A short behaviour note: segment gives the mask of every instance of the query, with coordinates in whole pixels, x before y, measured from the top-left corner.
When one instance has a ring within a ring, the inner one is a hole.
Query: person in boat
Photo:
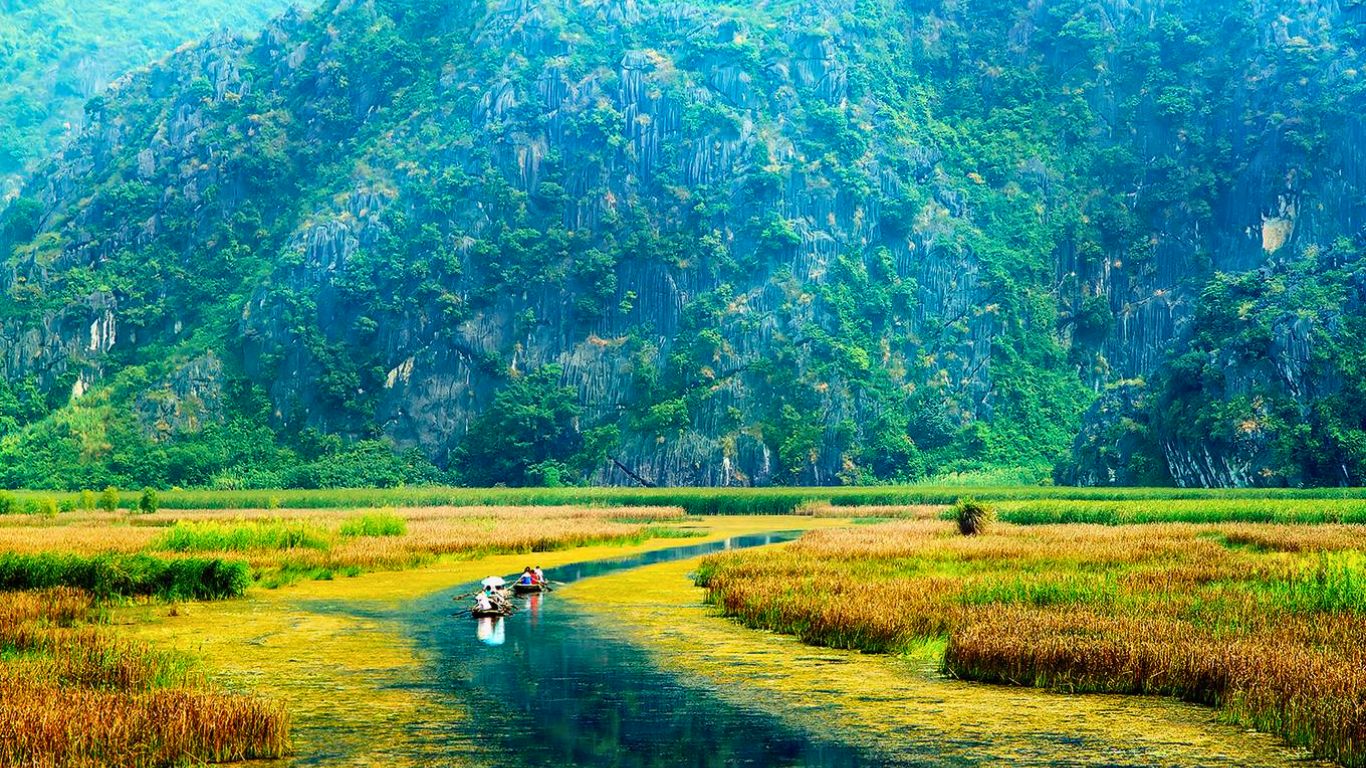
[[[536,583],[534,574],[531,567],[526,567],[518,580],[518,585],[530,586]]]
[[[489,612],[493,610],[494,606],[486,587],[486,591],[481,591],[475,595],[474,610],[478,612]]]
[[[546,583],[544,572],[538,564],[533,570],[533,575],[534,583],[542,585]]]
[[[481,594],[487,598],[492,608],[501,611],[506,611],[508,607],[508,602],[501,590],[491,586],[486,586],[485,591]]]

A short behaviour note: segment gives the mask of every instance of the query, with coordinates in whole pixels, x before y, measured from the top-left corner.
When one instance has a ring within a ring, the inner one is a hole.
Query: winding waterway
[[[452,697],[475,715],[450,727],[450,758],[500,765],[537,766],[590,765],[631,766],[854,766],[868,763],[856,748],[811,737],[758,710],[739,707],[703,693],[656,666],[640,648],[597,632],[581,611],[552,594],[527,598],[521,611],[509,619],[471,621],[451,627],[452,597],[470,591],[467,584],[413,604],[408,614],[414,637],[434,654],[433,696]],[[547,570],[548,579],[565,584],[668,561],[694,558],[714,551],[764,545],[793,538],[797,533],[778,533],[661,550],[634,557],[578,564]]]
[[[1070,695],[946,680],[936,671],[937,647],[909,657],[879,656],[809,647],[790,637],[745,629],[705,608],[687,575],[706,552],[788,541],[796,532],[743,535],[780,520],[711,521],[727,537],[673,547],[651,542],[622,557],[606,547],[541,555],[549,577],[567,586],[532,600],[509,619],[486,623],[455,615],[478,577],[537,564],[506,556],[443,564],[435,568],[307,584],[132,624],[144,637],[200,655],[226,684],[282,698],[294,713],[296,756],[281,763],[300,766],[885,766],[1303,766],[1311,764],[1273,738],[1221,724],[1213,710],[1156,698]],[[792,518],[793,527],[832,523]]]
[[[868,765],[947,766],[982,765],[1232,766],[1288,764],[1299,760],[1269,737],[1244,733],[1215,722],[1211,710],[1161,700],[1113,696],[1081,697],[944,680],[923,664],[810,648],[782,637],[776,652],[755,658],[756,645],[777,638],[701,614],[686,575],[695,558],[714,551],[772,544],[798,535],[785,532],[661,550],[633,557],[570,565],[546,571],[549,578],[570,587],[525,600],[521,611],[508,619],[474,621],[451,618],[453,599],[469,591],[469,584],[408,604],[403,615],[418,646],[429,649],[431,670],[423,693],[448,706],[462,706],[471,714],[437,733],[451,762],[505,766],[813,766],[825,768]],[[618,595],[655,595],[654,605],[612,600],[601,588],[616,583]],[[597,587],[598,598],[570,599],[582,579]],[[678,629],[673,646],[659,641],[672,623]],[[689,630],[712,631],[684,643]],[[691,599],[672,600],[682,585]],[[654,634],[622,630],[654,626]]]

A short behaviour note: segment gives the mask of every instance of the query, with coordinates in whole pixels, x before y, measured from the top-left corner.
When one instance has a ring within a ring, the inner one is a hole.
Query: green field
[[[487,488],[419,487],[384,489],[287,490],[255,491],[172,490],[158,494],[161,509],[349,508],[395,506],[487,506],[536,505],[676,506],[692,514],[790,514],[810,505],[869,506],[949,504],[964,496],[996,502],[1004,521],[1020,523],[1069,522],[1244,521],[1333,520],[1334,509],[1344,523],[1366,520],[1366,488],[1272,489],[1087,488],[1047,486],[970,487],[915,485],[863,487],[683,488]],[[0,510],[35,511],[48,502],[59,508],[79,508],[83,504],[81,493],[0,491],[9,501],[0,498]],[[120,492],[120,508],[135,508],[140,496],[136,491]],[[1162,507],[1180,514],[1174,518],[1153,510],[1152,501],[1180,502]]]

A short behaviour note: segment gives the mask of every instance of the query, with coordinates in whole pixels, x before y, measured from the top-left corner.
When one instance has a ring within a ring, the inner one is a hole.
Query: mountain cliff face
[[[341,482],[464,478],[471,482],[837,483],[911,479],[947,471],[1020,466],[1075,482],[1287,483],[1360,482],[1363,412],[1354,353],[1339,335],[1356,327],[1366,171],[1360,62],[1366,6],[1280,2],[773,2],[745,8],[711,3],[338,1],[309,14],[289,12],[251,42],[222,35],[183,51],[91,104],[87,130],[30,180],[0,224],[7,304],[0,311],[0,444],[11,484],[185,483],[232,485],[333,482],[319,467],[383,463],[383,476],[341,475]]]
[[[141,0],[135,3],[118,0],[0,0],[0,202],[6,202],[21,188],[25,171],[30,170],[64,139],[78,134],[84,122],[83,104],[131,70],[142,67],[212,31],[222,29],[245,31],[257,28],[289,5],[288,0]]]

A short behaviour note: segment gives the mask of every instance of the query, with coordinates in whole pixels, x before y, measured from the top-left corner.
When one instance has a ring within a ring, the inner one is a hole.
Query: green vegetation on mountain
[[[79,133],[85,102],[131,70],[148,65],[178,48],[219,30],[250,31],[291,5],[287,0],[221,0],[118,2],[111,0],[0,0],[0,125],[0,199],[4,199],[26,171],[34,167],[66,138]]]
[[[868,484],[971,471],[1096,483],[1136,481],[1216,485],[1361,483],[1363,417],[1353,354],[1338,333],[1359,325],[1354,238],[1362,220],[1366,91],[1357,72],[1366,24],[1362,8],[1224,0],[1140,9],[1095,2],[828,1],[747,6],[645,2],[486,4],[378,0],[286,16],[253,41],[219,40],[182,51],[88,105],[90,127],[68,151],[42,168],[0,219],[1,289],[0,485],[42,487],[393,485],[438,480],[472,483]],[[1218,357],[1236,348],[1252,372],[1296,366],[1296,385],[1217,387]],[[1237,429],[1251,418],[1268,449],[1241,453]],[[1245,303],[1272,340],[1236,326]],[[1260,272],[1300,276],[1278,293]]]

